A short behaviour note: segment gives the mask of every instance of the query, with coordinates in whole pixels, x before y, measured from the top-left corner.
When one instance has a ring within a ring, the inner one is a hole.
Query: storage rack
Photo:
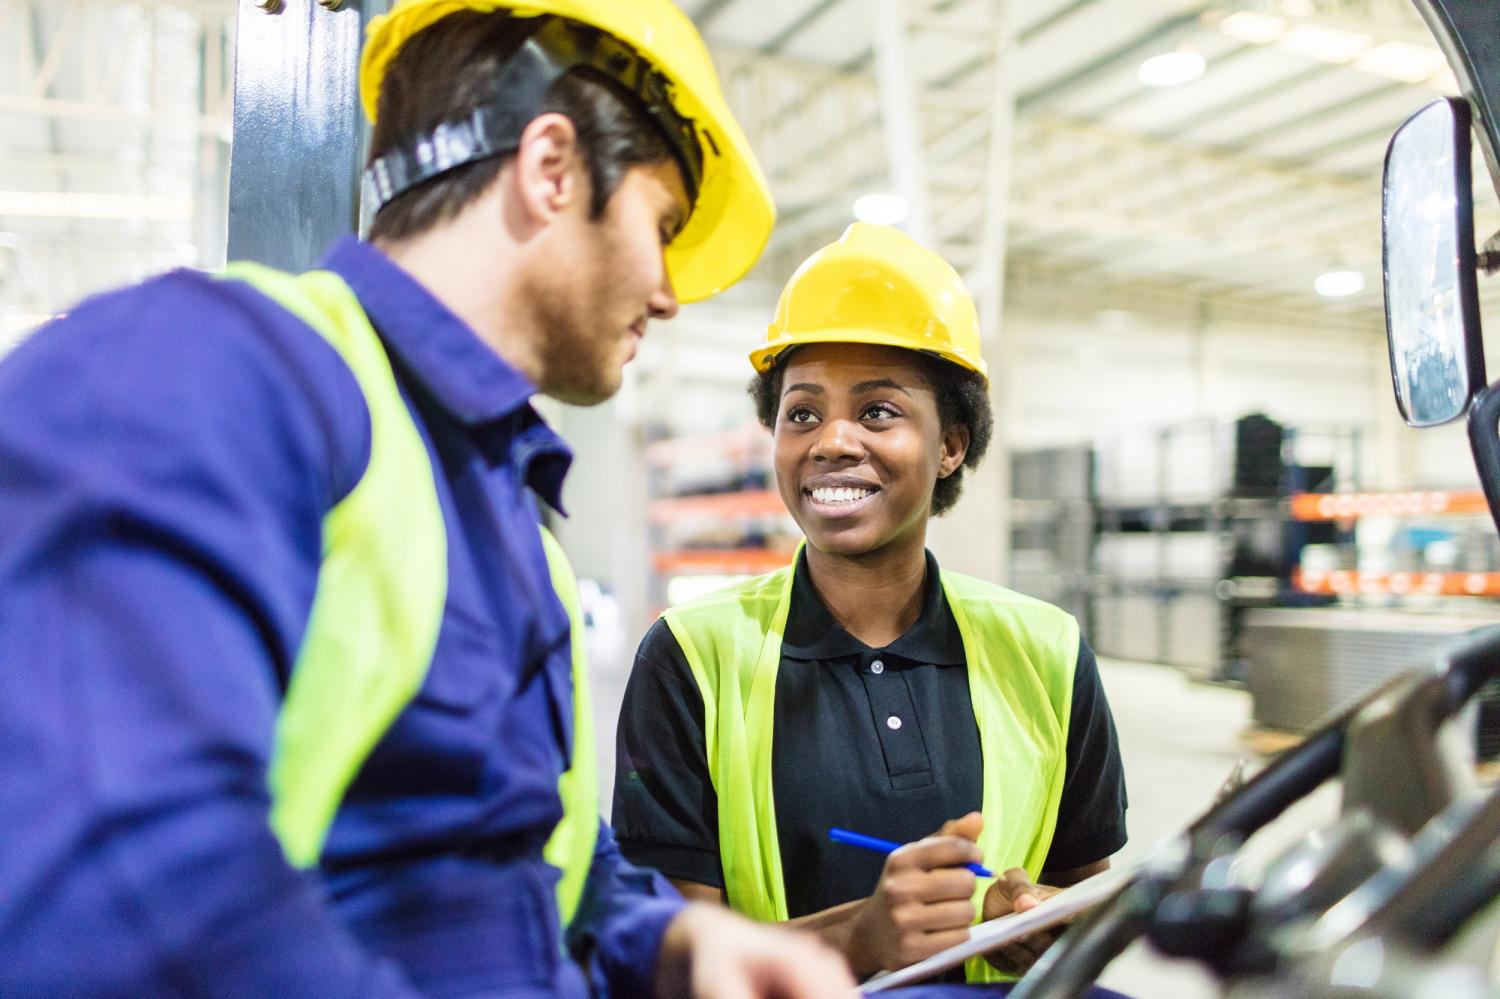
[[[1012,460],[1012,587],[1072,610],[1098,652],[1120,658],[1171,663],[1198,679],[1242,681],[1247,671],[1240,637],[1245,613],[1255,608],[1326,603],[1330,599],[1293,586],[1300,550],[1307,544],[1339,541],[1340,524],[1293,521],[1288,515],[1289,497],[1303,490],[1357,480],[1358,433],[1350,428],[1296,430],[1256,413],[1233,421],[1198,420],[1088,446],[1049,448],[1014,453]],[[1317,452],[1318,465],[1298,463],[1299,451]]]
[[[1012,504],[1011,509],[1011,587],[1059,606],[1074,614],[1086,634],[1091,634],[1092,616],[1091,582],[1093,545],[1097,527],[1094,503],[1094,453],[1089,446],[1074,446],[1014,452],[1011,459]]]
[[[769,435],[756,423],[732,431],[699,437],[662,439],[649,444],[646,450],[650,498],[647,505],[652,568],[648,600],[654,613],[673,603],[674,580],[684,577],[701,577],[704,590],[739,578],[771,571],[789,564],[799,535],[771,481]]]

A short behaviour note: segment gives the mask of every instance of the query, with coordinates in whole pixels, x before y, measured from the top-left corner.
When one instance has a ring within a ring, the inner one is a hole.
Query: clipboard
[[[1069,887],[1025,912],[1007,915],[972,927],[967,940],[933,956],[894,972],[881,973],[861,986],[861,994],[871,994],[921,981],[961,964],[969,958],[1056,925],[1106,900],[1125,887],[1138,868],[1134,865],[1123,868],[1105,871]]]

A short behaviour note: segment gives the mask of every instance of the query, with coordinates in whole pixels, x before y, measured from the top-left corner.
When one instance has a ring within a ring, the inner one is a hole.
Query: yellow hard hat
[[[381,89],[390,60],[411,37],[444,17],[461,11],[506,12],[516,17],[553,16],[594,27],[634,50],[666,79],[672,112],[691,123],[703,163],[691,217],[666,250],[667,267],[680,302],[705,299],[737,282],[755,264],[769,238],[775,219],[775,208],[767,182],[743,132],[726,103],[708,51],[694,25],[670,0],[399,0],[388,14],[374,18],[369,25],[360,71],[361,100],[368,118],[374,123]]]
[[[856,343],[900,347],[932,354],[980,374],[988,382],[987,366],[982,357],[976,308],[960,276],[944,259],[895,227],[859,222],[851,224],[838,241],[816,251],[795,272],[781,293],[765,344],[749,354],[756,371],[767,371],[784,351],[796,346],[814,343]]]

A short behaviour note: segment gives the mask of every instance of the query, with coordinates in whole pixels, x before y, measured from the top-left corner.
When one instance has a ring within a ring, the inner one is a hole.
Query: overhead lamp
[[[1356,67],[1367,72],[1407,83],[1419,83],[1446,68],[1448,62],[1436,47],[1393,41],[1378,45],[1360,54],[1355,61]]]
[[[1192,50],[1179,50],[1155,55],[1142,62],[1138,69],[1138,77],[1143,84],[1154,87],[1171,87],[1184,84],[1202,76],[1206,68],[1206,62],[1202,55]]]
[[[1366,282],[1363,273],[1357,270],[1331,270],[1320,275],[1315,279],[1314,289],[1319,296],[1327,298],[1340,298],[1352,296],[1364,290]]]
[[[1224,33],[1241,41],[1253,44],[1270,44],[1281,38],[1287,32],[1287,23],[1282,17],[1250,11],[1239,11],[1226,16],[1220,24],[1220,28]]]
[[[1347,64],[1371,47],[1373,40],[1370,35],[1314,24],[1299,24],[1288,31],[1276,44],[1282,48],[1329,64]]]
[[[888,225],[897,225],[909,216],[909,206],[905,199],[896,194],[885,192],[874,192],[859,196],[855,201],[852,208],[853,215],[858,221]]]

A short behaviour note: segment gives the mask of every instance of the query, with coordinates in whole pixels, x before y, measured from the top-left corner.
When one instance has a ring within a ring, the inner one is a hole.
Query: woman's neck
[[[918,620],[922,609],[926,564],[924,547],[919,536],[914,543],[898,544],[861,556],[845,556],[823,553],[809,545],[805,550],[810,579],[818,595],[835,620],[854,637],[871,648],[881,648],[896,640]]]

